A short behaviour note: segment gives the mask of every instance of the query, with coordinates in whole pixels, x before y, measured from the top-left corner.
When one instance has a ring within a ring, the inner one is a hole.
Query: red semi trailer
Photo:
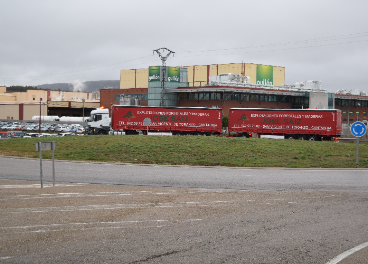
[[[229,133],[238,136],[244,136],[248,137],[255,133],[259,135],[282,135],[288,139],[302,139],[314,140],[329,139],[341,136],[341,110],[333,109],[286,109],[232,108],[229,111]]]
[[[170,132],[174,135],[188,134],[189,135],[201,135],[218,134],[222,133],[222,109],[216,108],[194,107],[172,107],[134,106],[114,105],[112,109],[112,118],[111,122],[112,130],[123,130],[127,134],[137,134],[137,131],[142,131],[145,135],[147,131],[151,132]],[[150,118],[150,124],[148,127],[143,122],[146,118]]]

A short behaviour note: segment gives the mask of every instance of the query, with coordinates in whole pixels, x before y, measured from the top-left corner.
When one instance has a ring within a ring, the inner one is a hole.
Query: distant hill
[[[47,84],[37,85],[37,88],[42,89],[58,90],[59,89],[63,91],[76,91],[76,90],[84,92],[96,92],[101,90],[99,89],[108,88],[120,88],[120,81],[118,80],[103,80],[99,81],[88,81],[84,82],[66,83],[61,83]]]

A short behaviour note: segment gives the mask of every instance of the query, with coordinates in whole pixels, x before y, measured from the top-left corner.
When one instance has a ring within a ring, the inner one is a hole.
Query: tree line
[[[41,90],[41,89],[41,88],[36,87],[32,86],[10,86],[8,87],[7,87],[6,91],[9,92],[26,92],[28,90]],[[44,90],[46,89],[42,89],[43,91]]]

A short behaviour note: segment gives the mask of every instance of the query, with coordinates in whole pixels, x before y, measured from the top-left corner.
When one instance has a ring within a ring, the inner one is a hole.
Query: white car
[[[58,136],[62,137],[67,136],[73,136],[76,134],[72,133],[68,132],[69,133],[58,133]]]
[[[84,133],[85,131],[84,127],[78,127],[76,131],[76,133]]]
[[[55,128],[55,132],[65,132],[69,131],[69,128],[66,126],[58,126],[56,127]]]

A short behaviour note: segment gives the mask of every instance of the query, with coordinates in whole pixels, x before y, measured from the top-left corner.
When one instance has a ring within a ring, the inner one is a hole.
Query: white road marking
[[[177,204],[169,203],[155,203],[133,204],[107,204],[109,205],[103,204],[97,205],[75,206],[50,207],[36,207],[28,208],[30,207],[22,208],[18,208],[0,209],[0,212],[15,213],[37,213],[60,212],[81,211],[104,210],[129,209],[132,208],[152,208],[150,207],[162,208],[169,207],[167,208],[176,207],[181,207],[194,205],[198,206],[208,206],[211,204],[220,204],[216,202],[207,202],[203,203],[195,202],[185,202]]]
[[[22,195],[10,196],[2,198],[3,200],[18,199],[16,200],[22,199],[26,200],[31,199],[36,199],[55,198],[60,198],[81,197],[98,197],[117,196],[115,195],[124,196],[130,196],[134,194],[136,192],[128,192],[130,193],[124,192],[99,192],[97,193],[63,193],[49,194],[27,195]],[[144,192],[148,194],[161,195],[165,194],[166,195],[170,195],[177,194],[174,192],[161,193],[151,192]]]
[[[55,224],[44,225],[22,226],[4,227],[0,227],[0,230],[13,230],[18,233],[23,232],[21,233],[27,232],[31,233],[52,232],[67,230],[89,230],[94,229],[117,228],[128,228],[127,224],[128,225],[136,224],[159,223],[169,222],[169,220],[156,219],[158,220],[129,220],[125,221],[107,222],[95,222],[77,223]],[[102,226],[94,226],[96,225],[104,225]],[[125,225],[123,226],[115,226],[117,225]]]
[[[27,184],[11,185],[0,185],[0,189],[2,188],[6,189],[13,188],[40,188],[40,183],[36,184],[31,184],[25,185]],[[71,187],[76,186],[87,185],[84,183],[78,183],[74,184],[56,184],[56,186],[61,187]],[[46,184],[44,182],[43,187],[53,187],[53,184]]]
[[[326,263],[327,264],[336,264],[340,262],[342,260],[358,251],[368,246],[368,242],[366,242],[343,253],[339,255],[333,259]]]

